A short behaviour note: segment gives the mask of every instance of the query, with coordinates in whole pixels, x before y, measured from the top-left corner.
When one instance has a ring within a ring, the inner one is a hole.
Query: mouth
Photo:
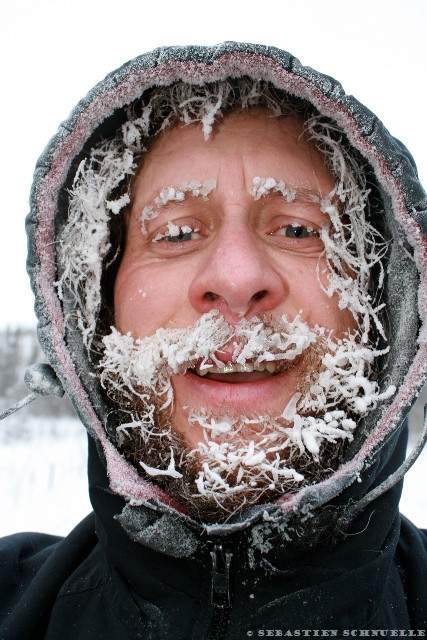
[[[260,415],[279,416],[296,391],[301,364],[301,358],[297,357],[292,360],[281,359],[259,362],[255,360],[242,363],[232,362],[230,357],[223,362],[212,362],[212,360],[200,360],[182,374],[175,377],[173,382],[176,401],[185,413],[183,420],[187,420],[185,412],[190,408],[195,409],[201,408],[216,412],[220,410],[231,415]]]
[[[209,364],[204,363],[189,370],[189,372],[201,378],[217,382],[221,382],[230,384],[237,383],[257,382],[277,375],[284,372],[290,368],[290,363],[285,361],[268,361],[270,362],[250,363],[241,364],[239,363],[221,363],[221,365]]]

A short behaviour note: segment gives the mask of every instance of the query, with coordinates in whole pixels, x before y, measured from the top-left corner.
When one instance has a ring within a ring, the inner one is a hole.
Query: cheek
[[[348,331],[351,331],[357,327],[357,325],[352,313],[347,309],[340,309],[339,304],[339,297],[335,293],[331,298],[321,291],[318,298],[313,297],[312,308],[311,322],[318,324],[332,330],[335,336],[339,337]]]
[[[122,333],[131,332],[134,337],[148,335],[150,330],[149,324],[155,325],[156,321],[153,315],[157,309],[157,313],[161,312],[160,308],[162,297],[155,293],[158,288],[158,283],[147,275],[144,269],[128,268],[121,266],[117,275],[114,290],[114,308],[115,326]]]
[[[153,334],[159,328],[171,328],[175,326],[185,326],[186,320],[183,309],[185,300],[189,298],[184,278],[177,279],[176,269],[162,269],[157,265],[141,265],[129,267],[125,264],[120,267],[116,280],[114,292],[115,318],[115,326],[122,333],[130,332],[135,337],[145,337]]]
[[[332,330],[338,336],[357,327],[355,320],[351,312],[346,309],[339,309],[339,297],[337,293],[331,297],[326,294],[324,290],[328,285],[328,269],[322,260],[318,265],[317,261],[308,264],[296,270],[290,288],[290,295],[293,300],[294,309],[301,310],[303,319],[311,324],[317,324]]]

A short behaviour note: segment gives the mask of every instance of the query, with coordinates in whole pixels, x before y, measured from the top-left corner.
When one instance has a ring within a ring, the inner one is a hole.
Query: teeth
[[[246,373],[250,373],[254,371],[262,372],[263,371],[267,371],[272,374],[282,371],[286,368],[283,362],[270,361],[272,362],[252,363],[247,363],[243,364],[235,363],[228,363],[221,367],[214,365],[204,365],[203,368],[199,367],[195,367],[194,370],[199,376],[205,376],[208,374],[225,374],[241,372]]]

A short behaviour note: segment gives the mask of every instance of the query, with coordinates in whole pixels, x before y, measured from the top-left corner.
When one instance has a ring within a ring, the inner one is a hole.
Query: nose
[[[278,272],[267,249],[262,246],[262,240],[256,237],[255,233],[246,227],[237,229],[233,232],[229,229],[218,235],[207,252],[202,263],[190,285],[189,292],[190,303],[199,313],[204,313],[217,308],[227,321],[231,322],[270,312],[286,299],[289,291],[285,275]]]

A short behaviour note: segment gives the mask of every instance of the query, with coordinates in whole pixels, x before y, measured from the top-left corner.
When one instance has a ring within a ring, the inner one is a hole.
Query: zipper
[[[213,614],[206,638],[206,640],[226,640],[230,618],[231,612],[230,577],[230,567],[233,555],[229,550],[225,549],[222,543],[216,542],[210,552],[212,567],[211,592],[211,604],[213,608]]]

